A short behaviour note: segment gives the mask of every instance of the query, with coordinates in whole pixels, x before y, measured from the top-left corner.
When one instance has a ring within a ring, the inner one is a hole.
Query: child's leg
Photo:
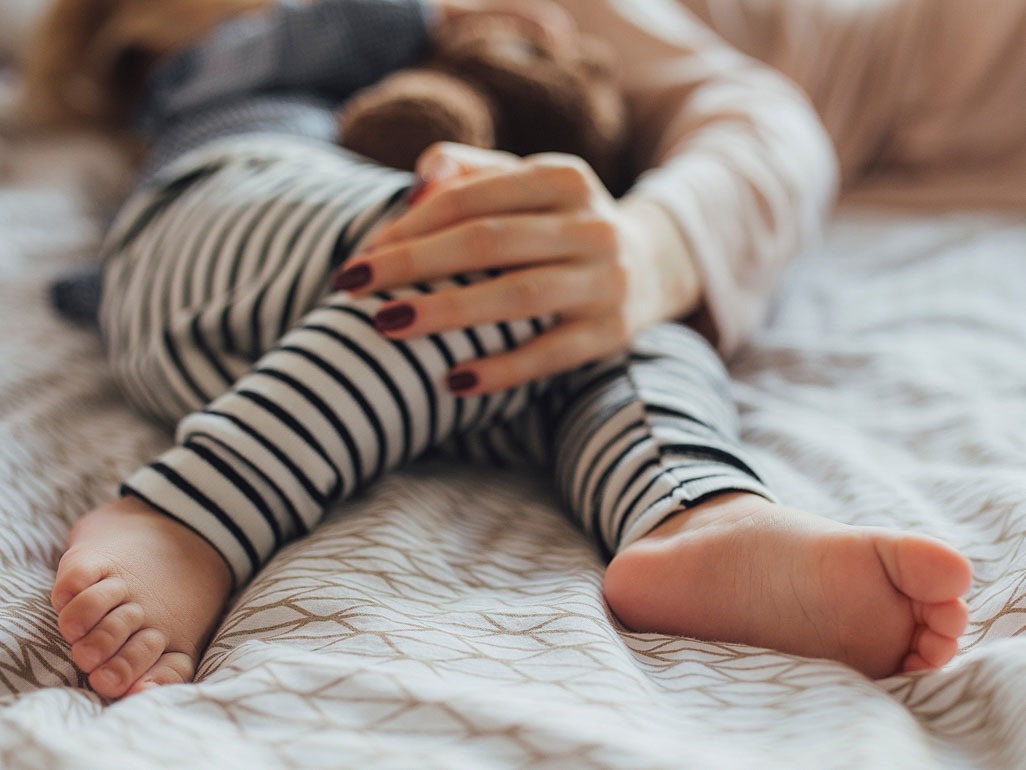
[[[391,295],[370,296],[354,301],[328,291],[330,273],[408,185],[409,175],[381,169],[329,148],[255,139],[235,141],[228,156],[205,151],[201,164],[190,160],[161,193],[138,196],[113,231],[102,321],[116,377],[139,405],[166,421],[179,420],[176,446],[126,481],[123,500],[88,514],[76,527],[58,573],[53,599],[75,658],[97,691],[113,697],[145,684],[188,680],[233,581],[242,585],[283,543],[315,526],[328,505],[456,432],[520,410],[537,384],[486,397],[457,398],[444,386],[445,375],[457,362],[512,347],[541,328],[536,322],[497,324],[405,342],[389,341],[374,328],[372,315]],[[433,290],[426,286],[397,293]]]
[[[461,450],[475,457],[510,460],[527,455],[545,467],[552,467],[565,503],[606,554],[614,554],[605,578],[605,595],[615,613],[632,629],[694,636],[711,641],[739,641],[802,655],[840,660],[875,678],[904,670],[942,666],[953,656],[966,622],[966,607],[958,597],[967,590],[971,572],[966,559],[945,545],[921,536],[843,524],[776,504],[738,445],[737,419],[726,373],[714,352],[698,335],[680,326],[666,325],[647,330],[637,338],[629,355],[574,372],[560,379],[537,403],[511,422],[465,438]]]

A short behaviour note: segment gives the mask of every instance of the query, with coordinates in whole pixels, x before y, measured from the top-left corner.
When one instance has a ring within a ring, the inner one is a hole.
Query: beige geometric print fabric
[[[58,634],[47,596],[68,528],[82,512],[113,494],[119,481],[170,441],[125,406],[109,378],[96,337],[59,320],[48,305],[47,283],[56,273],[89,260],[101,227],[92,203],[109,185],[93,148],[23,141],[0,188],[0,711],[0,765],[7,767],[289,767],[904,768],[1014,768],[1026,757],[1026,361],[1026,218],[843,210],[822,249],[789,272],[772,324],[733,363],[746,438],[782,499],[842,520],[915,529],[945,538],[970,554],[977,574],[969,599],[972,620],[959,657],[944,671],[871,682],[840,665],[747,647],[625,631],[609,616],[600,596],[602,566],[590,542],[561,515],[543,481],[519,474],[432,464],[389,476],[303,541],[290,545],[235,599],[200,666],[198,683],[154,690],[111,705],[90,694]]]

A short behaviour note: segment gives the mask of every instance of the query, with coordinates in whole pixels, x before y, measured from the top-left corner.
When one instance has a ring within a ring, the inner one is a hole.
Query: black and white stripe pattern
[[[199,532],[225,556],[238,582],[244,582],[280,545],[314,527],[329,504],[344,498],[370,480],[436,447],[500,463],[533,462],[552,468],[570,510],[609,553],[647,531],[674,509],[726,488],[768,494],[737,451],[734,409],[720,362],[700,337],[682,327],[662,326],[640,335],[632,353],[588,366],[563,377],[488,396],[455,398],[443,383],[454,364],[515,346],[543,330],[548,322],[537,319],[485,325],[402,342],[388,340],[376,331],[371,318],[384,301],[489,278],[480,273],[355,299],[328,291],[330,273],[375,226],[401,211],[409,175],[379,167],[331,146],[271,135],[237,138],[196,151],[172,166],[130,200],[111,232],[101,321],[116,376],[136,405],[159,419],[178,423],[176,446],[127,480],[123,491],[137,495]]]
[[[511,465],[528,457],[531,463],[552,469],[565,505],[607,557],[650,531],[674,511],[726,491],[746,491],[774,499],[737,445],[737,417],[726,372],[717,354],[699,334],[678,324],[662,324],[638,334],[628,352],[563,375],[537,402],[514,418],[463,438],[458,450],[479,460]]]

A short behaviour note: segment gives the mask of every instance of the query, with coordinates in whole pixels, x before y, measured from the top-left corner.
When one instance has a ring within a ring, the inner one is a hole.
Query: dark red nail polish
[[[377,328],[382,331],[389,331],[401,329],[407,327],[412,324],[415,318],[415,309],[410,304],[399,304],[379,311],[374,317],[374,322]]]
[[[410,206],[414,205],[425,193],[430,183],[429,179],[417,178],[414,184],[408,188],[404,196],[406,204]]]
[[[461,371],[449,375],[447,379],[447,384],[450,390],[455,391],[461,391],[470,389],[474,387],[478,384],[478,377],[473,371]]]
[[[372,271],[369,265],[362,264],[351,267],[336,274],[334,278],[333,285],[336,290],[351,290],[359,288],[369,284],[372,278]]]

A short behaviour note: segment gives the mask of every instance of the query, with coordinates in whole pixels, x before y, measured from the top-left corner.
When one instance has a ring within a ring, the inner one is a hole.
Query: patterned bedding
[[[100,212],[120,181],[115,155],[88,140],[19,139],[0,151],[0,340],[0,764],[9,767],[645,767],[1017,767],[1026,761],[1026,316],[1026,217],[974,212],[915,214],[870,208],[842,209],[824,244],[790,270],[772,323],[732,365],[746,438],[783,500],[847,521],[915,529],[945,538],[971,555],[977,575],[970,597],[971,624],[958,659],[945,670],[872,682],[836,663],[802,659],[744,646],[624,632],[600,598],[602,564],[590,543],[563,518],[544,482],[517,473],[426,464],[393,475],[335,514],[312,536],[285,549],[234,601],[203,661],[197,683],[155,690],[109,705],[88,691],[57,631],[47,597],[66,532],[77,516],[112,493],[120,479],[170,440],[124,406],[105,371],[100,345],[90,332],[68,325],[50,310],[46,287],[53,276],[90,260],[101,226]]]

